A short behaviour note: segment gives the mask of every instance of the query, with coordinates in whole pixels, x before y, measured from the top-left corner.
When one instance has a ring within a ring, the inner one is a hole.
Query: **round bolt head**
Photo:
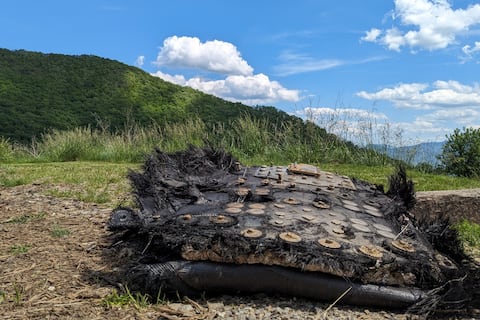
[[[330,205],[327,203],[323,201],[319,200],[317,201],[315,201],[311,204],[315,207],[321,209],[326,209],[330,208]]]
[[[226,206],[228,208],[243,208],[244,204],[239,202],[230,202],[232,203],[227,203]]]
[[[260,230],[252,228],[248,228],[246,229],[245,229],[240,232],[242,236],[246,237],[247,238],[258,238],[262,236],[263,234]]]
[[[266,207],[266,205],[261,203],[252,203],[247,206],[251,209],[265,209]]]
[[[233,218],[228,216],[223,215],[219,214],[221,215],[218,215],[210,217],[210,221],[216,224],[225,224],[233,222]]]
[[[324,247],[333,249],[337,249],[341,248],[341,244],[334,240],[333,240],[326,238],[322,238],[317,241],[320,245]]]
[[[300,236],[292,232],[282,232],[284,233],[280,233],[279,238],[287,242],[293,243],[297,243],[301,241],[302,240]]]
[[[373,245],[368,245],[370,246],[361,245],[358,250],[362,253],[367,256],[375,259],[379,259],[383,257],[383,253],[381,252],[381,248]]]
[[[398,249],[405,252],[411,253],[415,252],[415,250],[414,246],[407,241],[405,240],[399,239],[401,240],[394,240],[391,242],[392,246],[393,246]]]
[[[266,212],[262,209],[255,209],[251,208],[253,209],[248,209],[246,212],[253,215],[260,215],[265,213]]]
[[[297,205],[301,203],[300,201],[294,198],[290,198],[292,197],[283,199],[283,202],[291,205]]]
[[[233,207],[229,207],[225,209],[225,212],[228,213],[233,214],[242,212],[242,209],[241,208]]]

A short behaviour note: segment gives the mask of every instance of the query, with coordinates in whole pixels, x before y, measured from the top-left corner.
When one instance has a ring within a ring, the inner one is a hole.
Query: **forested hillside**
[[[239,103],[232,103],[198,91],[166,82],[139,69],[116,61],[89,55],[72,56],[57,54],[46,54],[21,50],[15,51],[0,49],[0,135],[15,141],[26,142],[52,129],[68,129],[85,126],[108,125],[111,130],[122,128],[127,121],[147,126],[153,122],[162,125],[168,123],[179,122],[196,117],[204,121],[207,125],[220,122],[227,124],[234,119],[247,113],[255,117],[267,117],[274,123],[281,121],[292,121],[303,127],[302,121],[272,107],[252,108]]]

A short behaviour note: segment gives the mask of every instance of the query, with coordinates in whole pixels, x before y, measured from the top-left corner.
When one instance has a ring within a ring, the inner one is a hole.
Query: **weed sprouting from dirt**
[[[115,289],[108,295],[103,299],[104,304],[110,307],[121,307],[130,305],[136,307],[134,308],[139,309],[146,308],[149,304],[149,296],[145,294],[136,293],[132,293],[129,288],[125,286],[123,292],[124,293],[120,293]]]
[[[19,255],[28,252],[31,246],[26,244],[22,244],[24,245],[15,245],[10,248],[9,253],[13,254],[14,255]]]
[[[20,224],[24,224],[30,221],[32,221],[42,219],[48,214],[44,212],[41,213],[35,214],[24,214],[20,216],[14,217],[9,219],[4,223]]]
[[[22,286],[15,283],[14,286],[14,292],[13,301],[15,304],[16,305],[20,305],[22,301],[24,296],[25,290]]]
[[[60,238],[67,236],[71,233],[71,231],[58,225],[59,224],[54,224],[53,228],[52,229],[51,234],[53,237]]]

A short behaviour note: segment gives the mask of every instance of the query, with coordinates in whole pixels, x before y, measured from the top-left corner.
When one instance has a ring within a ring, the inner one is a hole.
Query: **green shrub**
[[[458,129],[454,130],[453,134],[447,137],[447,141],[443,147],[442,154],[438,157],[446,173],[467,177],[480,177],[480,129],[464,128],[462,132]]]
[[[8,139],[0,137],[0,162],[10,162],[14,160],[14,150],[12,145]]]

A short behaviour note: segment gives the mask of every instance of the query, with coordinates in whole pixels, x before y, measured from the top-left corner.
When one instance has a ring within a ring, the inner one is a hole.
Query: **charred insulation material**
[[[134,252],[129,263],[124,266],[123,280],[129,283],[130,287],[155,296],[159,291],[193,295],[205,291],[209,294],[262,292],[299,296],[331,302],[348,289],[349,293],[340,302],[360,305],[389,308],[409,308],[413,311],[426,314],[444,307],[446,301],[456,301],[455,308],[463,308],[471,302],[471,293],[462,289],[469,274],[461,260],[435,248],[429,241],[428,230],[422,230],[408,211],[414,201],[413,185],[401,168],[391,180],[389,193],[374,185],[321,170],[317,166],[293,163],[287,166],[267,165],[248,167],[242,165],[231,155],[221,150],[192,147],[185,151],[174,153],[165,153],[158,149],[149,156],[140,172],[130,172],[130,177],[139,209],[118,208],[113,213],[108,227],[122,239],[121,243]]]

